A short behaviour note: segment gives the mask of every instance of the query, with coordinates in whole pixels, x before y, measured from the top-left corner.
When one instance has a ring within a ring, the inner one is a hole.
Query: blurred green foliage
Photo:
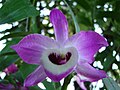
[[[79,28],[80,26],[80,30],[92,30],[98,32],[104,36],[107,40],[109,44],[109,45],[104,51],[100,52],[97,53],[95,58],[96,62],[92,64],[94,65],[95,63],[99,63],[103,65],[103,68],[99,68],[101,67],[95,65],[96,68],[105,70],[111,78],[112,77],[120,86],[120,0],[66,0],[66,3],[64,2],[65,0],[1,0],[0,5],[2,5],[0,9],[0,25],[3,25],[7,23],[12,25],[12,28],[3,30],[0,30],[0,34],[4,36],[0,38],[0,41],[5,40],[5,46],[0,52],[0,71],[2,71],[11,64],[14,63],[18,65],[19,71],[13,75],[13,74],[7,76],[4,80],[0,79],[0,82],[6,82],[4,81],[10,82],[14,85],[14,81],[10,81],[13,76],[16,76],[16,79],[21,81],[23,84],[23,81],[27,75],[33,71],[36,66],[29,65],[25,63],[22,62],[22,61],[16,53],[10,47],[11,45],[16,44],[25,36],[31,33],[36,33],[43,34],[50,37],[54,37],[53,30],[53,28],[49,20],[49,12],[54,8],[58,8],[63,11],[63,12],[66,16],[69,24],[69,35],[73,35],[76,31],[76,28],[79,32]],[[50,88],[46,90],[51,90],[55,87],[53,87],[53,83],[51,82],[44,81],[43,84],[48,88]],[[95,87],[90,87],[90,83],[86,82],[85,84],[88,89],[89,90],[89,88],[93,88]],[[36,85],[35,87],[31,87],[31,90],[40,90]],[[75,84],[75,88],[76,90],[80,90],[76,82]],[[107,80],[103,82],[107,85],[109,84],[109,80]],[[106,87],[105,86],[100,89],[102,90],[106,88]],[[115,66],[118,68],[114,69],[114,67]],[[114,84],[114,81],[111,82]],[[111,87],[107,87],[108,89]]]

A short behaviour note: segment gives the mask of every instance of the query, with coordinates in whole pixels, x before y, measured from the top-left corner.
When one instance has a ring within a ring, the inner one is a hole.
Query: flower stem
[[[61,86],[60,82],[54,82],[54,86],[55,90],[61,90]]]
[[[61,90],[67,90],[67,87],[71,80],[73,76],[73,74],[69,74],[71,75],[68,75],[65,79],[62,87]]]
[[[67,2],[66,0],[63,0],[67,6],[70,12],[75,25],[75,29],[77,34],[80,30],[80,28],[77,20],[76,19],[76,18],[70,6]]]

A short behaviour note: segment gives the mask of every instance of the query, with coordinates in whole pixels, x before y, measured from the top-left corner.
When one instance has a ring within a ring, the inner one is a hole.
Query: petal
[[[21,87],[20,90],[29,90],[29,88],[27,87]]]
[[[68,39],[68,23],[65,16],[64,15],[61,11],[57,9],[53,9],[50,14],[50,20],[53,25],[55,31],[55,35],[56,39],[58,42],[62,43],[66,40]]]
[[[5,72],[8,74],[10,73],[14,73],[18,71],[18,69],[16,65],[15,64],[11,64],[11,65],[7,67],[4,71]]]
[[[82,90],[87,90],[87,89],[84,84],[84,82],[80,80],[79,75],[76,76],[76,81]]]
[[[74,67],[73,67],[68,70],[64,72],[58,73],[60,74],[55,74],[45,69],[45,72],[48,77],[53,81],[55,82],[59,82],[59,81],[67,76],[72,72]],[[57,67],[57,69],[56,72],[58,69]],[[64,68],[65,68],[65,67],[64,66]]]
[[[12,46],[11,48],[15,50],[18,54],[26,63],[33,64],[40,64],[40,60],[41,54],[46,48],[50,48],[57,47],[54,45],[56,45],[54,40],[51,39],[45,36],[43,36],[39,34],[32,34],[30,35],[29,35],[24,38],[17,44]]]
[[[102,70],[98,70],[94,68],[89,64],[85,62],[80,63],[78,66],[77,64],[76,71],[77,72],[81,80],[81,81],[85,82],[83,81],[91,81],[89,82],[98,81],[99,79],[106,78],[107,77],[106,73]]]
[[[61,80],[61,79],[65,77],[72,72],[75,66],[77,65],[78,61],[78,55],[77,50],[73,47],[69,47],[71,48],[66,48],[59,51],[60,50],[52,49],[46,50],[43,54],[41,59],[46,73],[46,75],[54,81],[57,82]],[[71,58],[70,56],[69,62],[68,60],[65,64],[59,65],[55,64],[50,61],[48,57],[51,52],[58,53],[62,53],[64,55],[68,52],[72,53],[71,54]]]
[[[89,62],[90,63],[92,63],[94,60],[94,56],[99,49],[104,46],[107,46],[108,44],[104,37],[103,37],[97,33],[93,31],[82,31],[78,33],[69,38],[68,42],[65,44],[70,45],[71,45],[71,44],[75,46],[79,53],[80,57],[80,59],[83,59]]]
[[[38,84],[38,83],[43,81],[44,79],[45,81],[46,75],[44,71],[42,64],[41,66],[40,66],[26,78],[24,82],[24,86],[28,87],[31,86]]]
[[[16,88],[11,84],[4,84],[0,83],[0,90],[14,90]]]

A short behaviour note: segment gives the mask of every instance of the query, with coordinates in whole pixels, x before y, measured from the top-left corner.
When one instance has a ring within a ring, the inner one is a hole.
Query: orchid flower
[[[14,90],[14,86],[11,84],[4,84],[0,83],[0,90]]]
[[[53,9],[50,13],[50,20],[54,28],[55,36],[55,40],[43,35],[39,34],[31,34],[25,37],[17,44],[12,46],[12,48],[16,51],[23,61],[29,64],[32,64],[39,65],[37,69],[33,72],[25,79],[24,86],[32,86],[37,84],[42,81],[47,77],[56,82],[58,82],[62,79],[69,75],[71,72],[75,72],[79,74],[81,76],[82,80],[89,81],[95,81],[106,77],[106,73],[105,72],[101,70],[97,70],[90,65],[94,60],[94,56],[99,49],[104,46],[107,46],[108,44],[104,37],[93,31],[81,31],[78,33],[70,37],[68,37],[68,23],[65,16],[64,15],[61,11],[57,9]]]
[[[17,72],[18,70],[17,66],[15,64],[11,64],[11,65],[7,67],[4,71],[4,72],[8,74]]]
[[[0,83],[0,90],[30,90],[26,87],[21,87],[23,86],[16,87],[13,85],[9,83],[10,84],[6,84]]]

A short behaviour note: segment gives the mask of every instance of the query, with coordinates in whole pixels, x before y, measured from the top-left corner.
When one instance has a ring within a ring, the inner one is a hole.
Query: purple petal
[[[64,15],[61,11],[57,9],[53,9],[50,14],[50,20],[53,25],[55,31],[55,35],[56,39],[58,42],[62,43],[66,40],[68,39],[68,23],[65,16]]]
[[[68,42],[67,43],[69,46],[71,44],[75,46],[77,49],[79,53],[80,57],[80,59],[83,59],[90,63],[92,63],[94,60],[94,56],[99,49],[104,46],[107,46],[108,44],[104,37],[103,37],[97,33],[93,31],[82,31],[78,33],[69,38]]]
[[[38,34],[33,34],[29,35],[22,39],[17,45],[13,45],[11,48],[15,50],[18,54],[26,63],[33,64],[40,64],[41,60],[40,59],[42,52],[47,48],[51,48],[56,47],[55,41],[45,36]]]
[[[27,87],[21,87],[20,90],[29,90],[29,88]]]
[[[46,75],[42,66],[40,66],[33,72],[25,79],[24,86],[28,87],[31,86],[38,84],[38,83],[43,81],[44,79],[45,81]]]
[[[73,70],[73,68],[72,68],[68,70],[67,71],[60,74],[55,74],[50,72],[46,70],[45,69],[46,74],[52,81],[57,82],[58,82],[62,79],[69,75]]]
[[[16,65],[15,64],[11,64],[11,65],[7,67],[4,71],[5,73],[9,74],[10,73],[14,73],[18,71],[18,69]]]
[[[11,84],[4,84],[0,83],[0,90],[14,90],[16,88]]]
[[[83,81],[91,81],[89,82],[98,81],[99,79],[106,78],[107,77],[106,73],[102,70],[98,70],[94,68],[89,64],[85,62],[80,63],[78,66],[77,64],[76,71],[77,72],[81,80],[81,81],[85,82]]]
[[[80,80],[79,75],[76,76],[76,81],[82,90],[87,90],[87,89],[84,84],[84,82]]]

